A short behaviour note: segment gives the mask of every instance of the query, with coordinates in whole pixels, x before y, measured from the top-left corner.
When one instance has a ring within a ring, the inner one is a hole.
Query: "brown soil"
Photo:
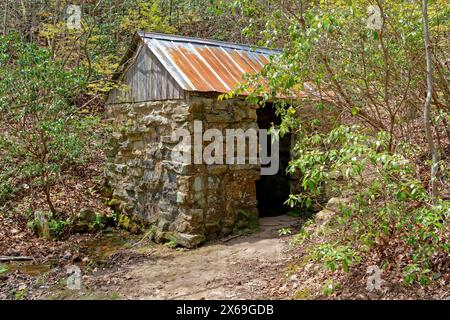
[[[75,235],[63,242],[55,243],[51,251],[34,250],[29,252],[41,255],[31,262],[19,262],[4,264],[9,270],[5,272],[0,271],[0,299],[450,299],[450,280],[444,276],[436,280],[432,286],[418,286],[404,287],[402,278],[393,273],[382,273],[382,290],[368,291],[366,287],[367,278],[366,265],[355,266],[350,273],[325,271],[322,263],[311,260],[308,255],[307,246],[290,246],[291,236],[279,237],[278,229],[290,227],[293,235],[297,235],[302,219],[283,216],[260,219],[260,231],[248,235],[224,239],[190,250],[152,243],[144,235],[131,235],[119,230],[97,235]],[[82,270],[81,287],[78,291],[67,289],[67,266],[78,265]],[[323,291],[326,286],[334,287],[328,294]],[[45,247],[49,244],[36,241],[36,245]]]
[[[119,289],[122,296],[128,298],[159,299],[258,299],[270,297],[271,281],[275,280],[285,266],[288,259],[286,241],[278,237],[278,230],[283,227],[289,227],[296,223],[296,220],[287,216],[262,218],[260,222],[261,231],[252,235],[234,239],[224,243],[217,243],[204,246],[196,250],[175,252],[169,249],[158,250],[157,256],[153,263],[143,262],[132,266],[124,276],[130,279],[129,285]]]
[[[130,238],[118,244],[112,239],[99,239],[94,241],[77,238],[70,239],[71,247],[66,250],[65,257],[53,266],[47,261],[45,267],[43,263],[31,268],[26,266],[20,267],[15,266],[13,271],[6,274],[0,282],[0,298],[57,299],[95,299],[104,298],[113,299],[117,298],[124,299],[259,299],[272,298],[278,291],[280,280],[290,260],[288,238],[280,238],[277,231],[281,228],[291,227],[296,230],[300,219],[285,216],[261,218],[259,231],[250,235],[240,236],[233,239],[223,239],[192,250],[175,249],[141,240],[142,236]],[[69,290],[66,286],[66,267],[72,264],[78,265],[82,268],[81,290]],[[41,270],[46,273],[38,275]]]

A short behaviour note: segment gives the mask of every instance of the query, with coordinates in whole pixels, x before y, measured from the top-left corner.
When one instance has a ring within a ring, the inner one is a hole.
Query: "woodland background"
[[[248,98],[260,104],[302,91],[305,101],[294,100],[274,103],[282,124],[271,128],[283,135],[289,133],[296,137],[296,145],[288,171],[298,177],[298,191],[285,201],[305,223],[300,231],[280,230],[280,236],[289,235],[300,261],[295,269],[312,262],[327,270],[322,291],[315,293],[306,288],[299,289],[293,296],[299,298],[334,296],[340,292],[343,283],[349,283],[370,265],[378,265],[392,282],[399,285],[409,298],[419,288],[435,299],[445,297],[450,282],[450,228],[448,219],[450,211],[450,165],[449,19],[450,7],[446,0],[429,1],[426,7],[430,37],[429,51],[432,91],[427,80],[423,3],[419,1],[238,0],[234,1],[200,0],[71,0],[3,0],[0,4],[0,204],[0,256],[29,255],[44,257],[60,248],[60,242],[79,232],[97,233],[109,227],[121,227],[137,233],[142,227],[131,226],[109,208],[109,191],[103,173],[111,126],[103,118],[105,95],[118,84],[111,80],[135,32],[140,30],[230,41],[284,49],[260,74],[247,77],[250,83],[220,98],[227,98],[251,87],[254,93]],[[68,4],[82,5],[82,29],[67,29]],[[380,7],[381,29],[369,29],[366,20],[377,13],[367,11],[370,4]],[[342,200],[334,210],[323,209],[330,196]],[[316,218],[309,218],[309,212],[319,212]],[[304,272],[303,277],[318,276]]]

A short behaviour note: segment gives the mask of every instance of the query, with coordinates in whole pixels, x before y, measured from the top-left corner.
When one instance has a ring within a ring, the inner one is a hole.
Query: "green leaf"
[[[308,209],[309,208],[312,206],[312,200],[309,196],[307,199],[306,197],[305,204]]]
[[[379,35],[378,31],[373,31],[373,38],[374,40],[378,40],[379,39]]]
[[[8,269],[6,266],[0,264],[0,274],[5,273],[9,270]]]
[[[351,110],[351,114],[354,116],[355,116],[359,113],[360,109],[360,108],[355,106],[355,108],[354,106]]]
[[[401,201],[403,201],[407,199],[408,198],[408,194],[405,192],[401,190],[399,190],[396,195],[397,199]]]

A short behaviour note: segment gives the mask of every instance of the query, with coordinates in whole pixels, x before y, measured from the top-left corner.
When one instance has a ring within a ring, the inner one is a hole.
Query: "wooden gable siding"
[[[125,72],[121,82],[125,87],[111,90],[106,104],[138,102],[161,100],[180,99],[184,99],[184,90],[177,84],[175,80],[164,67],[147,46],[143,45],[138,49],[138,53],[135,59]]]

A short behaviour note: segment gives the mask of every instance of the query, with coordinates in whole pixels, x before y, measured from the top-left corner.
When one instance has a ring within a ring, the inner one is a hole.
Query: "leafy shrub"
[[[30,189],[37,190],[44,195],[49,210],[56,216],[57,211],[52,201],[51,186],[66,169],[75,164],[82,164],[88,159],[95,145],[94,140],[93,128],[100,120],[95,117],[81,114],[72,100],[85,86],[83,69],[77,68],[67,71],[60,62],[54,60],[51,52],[34,44],[23,41],[15,34],[0,37],[0,128],[1,132],[0,139],[0,204],[11,198],[13,193]]]
[[[27,227],[35,231],[39,234],[44,237],[49,237],[57,239],[61,237],[66,230],[66,227],[70,225],[69,219],[60,219],[55,216],[50,210],[46,212],[42,212],[36,216],[28,222]]]
[[[334,217],[333,222],[327,229],[327,239],[332,242],[318,245],[312,249],[316,261],[323,261],[325,267],[334,271],[341,267],[346,271],[363,257],[364,253],[374,249],[381,250],[384,259],[395,261],[395,257],[389,255],[389,246],[401,246],[405,253],[403,268],[406,285],[418,282],[424,285],[432,279],[432,265],[430,261],[432,255],[441,252],[449,253],[449,243],[446,228],[450,211],[450,201],[440,200],[434,203],[423,186],[412,163],[398,153],[387,152],[388,134],[381,132],[372,135],[355,126],[340,126],[327,133],[302,136],[295,148],[295,158],[291,161],[288,171],[292,173],[300,172],[302,193],[291,195],[287,203],[293,206],[300,202],[309,205],[323,194],[325,188],[332,188],[334,193],[352,200],[341,208],[340,213]],[[312,236],[304,229],[295,239],[300,242]]]
[[[348,272],[350,266],[361,261],[361,257],[351,247],[342,245],[327,244],[323,244],[316,247],[312,253],[312,257],[319,261],[323,261],[325,266],[332,271],[335,271],[341,268],[346,272]]]

